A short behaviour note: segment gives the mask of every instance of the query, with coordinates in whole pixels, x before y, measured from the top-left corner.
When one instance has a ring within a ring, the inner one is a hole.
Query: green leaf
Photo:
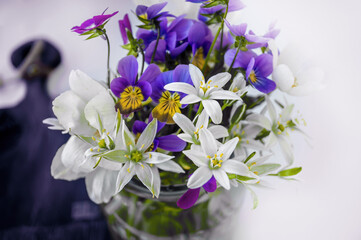
[[[213,7],[218,5],[222,5],[222,2],[218,1],[214,1],[206,5],[202,6],[202,8],[208,8]]]
[[[270,133],[271,132],[266,129],[262,129],[262,130],[255,138],[255,140],[261,140],[266,137],[270,134]]]
[[[240,181],[247,181],[255,179],[255,178],[244,176],[233,174],[227,174],[230,180],[231,179],[235,179],[239,182]]]
[[[300,171],[301,173],[302,167],[297,167],[295,168],[287,169],[279,172],[278,175],[278,176],[283,177],[293,176],[298,174]]]
[[[236,110],[231,119],[231,124],[236,125],[234,124],[238,124],[241,121],[246,109],[246,104],[242,104],[244,105],[239,106]]]
[[[279,164],[262,164],[264,165],[260,165],[258,166],[256,165],[252,167],[252,171],[255,172],[257,172],[259,176],[260,175],[265,174],[273,171],[278,169],[281,165]]]
[[[103,34],[99,34],[98,32],[95,32],[95,33],[91,35],[91,36],[86,39],[87,40],[89,40],[97,37]]]
[[[255,156],[256,152],[252,152],[246,159],[244,162],[245,163],[247,163],[251,158]]]

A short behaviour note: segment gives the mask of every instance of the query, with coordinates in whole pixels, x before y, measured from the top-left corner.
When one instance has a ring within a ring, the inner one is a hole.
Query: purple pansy
[[[118,72],[120,75],[120,77],[113,79],[110,85],[111,90],[115,96],[119,98],[118,103],[117,101],[116,106],[122,114],[128,114],[135,111],[140,110],[142,106],[142,102],[148,99],[152,93],[152,88],[150,82],[154,80],[160,73],[159,67],[154,64],[150,64],[142,75],[138,78],[138,62],[134,56],[128,56],[119,60],[118,68]]]
[[[177,202],[177,206],[183,209],[187,209],[192,207],[196,202],[198,199],[201,188],[196,188],[194,189],[188,189],[188,191],[184,194],[181,197]],[[214,192],[217,188],[217,184],[216,180],[213,175],[208,182],[203,185],[204,190],[208,192]]]
[[[129,14],[125,14],[125,15],[123,20],[119,20],[119,26],[121,34],[123,41],[124,44],[127,44],[128,40],[127,34],[127,30],[129,30],[131,34],[132,32],[132,30],[128,15]]]
[[[100,15],[94,16],[94,17],[89,19],[85,21],[79,26],[74,26],[71,30],[79,34],[83,34],[99,27],[110,18],[118,13],[118,11],[115,12],[111,14],[105,15],[104,16],[105,11]]]
[[[173,152],[179,152],[183,150],[186,146],[186,142],[185,142],[175,135],[167,135],[159,137],[155,137],[152,145],[150,151],[154,151],[158,148],[168,151]],[[133,131],[133,133],[137,135],[142,133],[147,126],[148,124],[144,122],[137,120],[134,123],[132,131]],[[165,125],[166,124],[159,121],[157,121],[157,134]],[[153,119],[152,115],[151,114],[148,120],[149,124]]]
[[[176,113],[181,113],[180,108],[182,107],[180,103],[181,99],[185,96],[185,94],[171,91],[164,90],[164,86],[170,83],[182,82],[184,83],[193,84],[189,72],[189,65],[178,65],[174,70],[161,73],[156,79],[155,81],[151,82],[152,87],[153,91],[151,97],[153,101],[157,103],[157,106],[153,109],[152,113],[153,117],[157,118],[160,122],[165,122],[168,124],[174,124],[173,115]]]
[[[159,20],[162,18],[164,18],[172,15],[167,12],[159,12],[167,5],[167,1],[163,3],[155,4],[148,7],[143,5],[138,5],[136,9],[136,13],[137,15],[142,17],[145,19],[150,20],[155,19]]]
[[[241,68],[246,69],[251,59],[256,57],[257,55],[252,51],[239,51],[239,53],[237,55],[233,65],[233,68]],[[237,51],[236,49],[229,49],[225,54],[224,59],[225,57],[225,62],[229,67],[232,63],[234,58]]]
[[[231,34],[231,32],[225,32],[223,33],[222,48],[226,47],[230,47],[235,41]],[[219,35],[217,40],[215,44],[215,49],[220,50],[221,39],[221,35]]]
[[[273,71],[273,63],[272,65],[273,58],[271,55],[267,54],[262,54],[254,58],[253,56],[249,63],[246,69],[246,78],[251,85],[252,85],[258,90],[264,93],[269,93],[274,90],[276,86],[275,82],[267,78]]]
[[[191,45],[193,55],[195,55],[197,49],[202,48],[203,48],[203,54],[206,55],[212,43],[213,39],[212,33],[211,31],[205,23],[199,21],[195,21],[189,30],[188,41],[189,45]]]
[[[202,7],[208,4],[204,3],[201,6],[200,10],[199,8],[198,19],[201,21],[205,22],[209,19],[206,17],[202,15],[210,15],[220,11],[223,12],[225,12],[226,8],[224,5],[219,5],[212,7],[206,8]],[[228,12],[232,12],[240,10],[246,7],[245,3],[244,5],[240,0],[229,0],[228,7]]]

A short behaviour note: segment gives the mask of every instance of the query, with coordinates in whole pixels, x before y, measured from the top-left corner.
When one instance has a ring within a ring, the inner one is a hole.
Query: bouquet
[[[289,135],[295,131],[302,132],[301,127],[305,122],[300,115],[294,115],[294,105],[276,99],[273,93],[278,89],[288,95],[304,95],[321,88],[322,72],[316,68],[302,67],[287,59],[293,54],[284,54],[277,49],[276,41],[279,31],[273,24],[266,33],[260,35],[249,30],[246,23],[233,23],[227,20],[227,13],[240,10],[245,7],[239,0],[186,0],[199,6],[198,19],[188,19],[185,15],[177,16],[165,10],[166,2],[150,6],[138,5],[134,13],[134,24],[138,25],[135,32],[127,14],[118,23],[123,42],[122,46],[129,53],[119,61],[116,72],[109,68],[110,47],[106,29],[107,22],[116,16],[118,12],[94,16],[71,30],[88,39],[101,38],[108,43],[108,72],[106,81],[96,81],[80,70],[71,71],[69,79],[70,89],[53,100],[53,111],[56,117],[43,120],[52,129],[70,135],[69,140],[57,151],[51,166],[52,177],[72,181],[84,177],[89,197],[96,203],[105,203],[121,191],[132,181],[137,181],[146,187],[153,198],[158,198],[161,192],[161,186],[184,185],[187,189],[177,201],[178,207],[185,209],[193,207],[202,193],[213,193],[221,189],[227,190],[242,185],[251,191],[253,186],[261,183],[266,176],[288,179],[301,171],[301,167],[293,167],[293,147]],[[282,156],[275,155],[273,149],[278,145],[282,151]]]

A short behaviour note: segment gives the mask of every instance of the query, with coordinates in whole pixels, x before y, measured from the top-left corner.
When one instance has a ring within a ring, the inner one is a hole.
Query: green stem
[[[145,61],[145,57],[143,48],[139,45],[138,44],[140,51],[140,52],[142,56],[142,61],[141,72],[140,76],[143,74]]]
[[[193,106],[195,105],[191,104],[189,105],[188,106],[188,113],[187,114],[188,118],[191,118],[191,115],[193,111]]]
[[[152,55],[151,62],[152,64],[154,61],[154,60],[157,49],[160,37],[160,27],[157,27],[157,29],[158,33],[156,42],[154,50]]]
[[[235,61],[238,54],[240,50],[240,47],[238,47],[232,62],[229,68],[228,72],[230,73]]]
[[[196,116],[200,114],[201,113],[203,109],[203,105],[201,101],[198,109],[198,110],[196,114]]]
[[[217,39],[218,39],[218,37],[220,33],[223,28],[224,23],[224,19],[225,19],[228,13],[228,2],[226,5],[226,10],[223,16],[222,23],[221,21],[221,26],[219,28],[217,32],[210,48],[206,57],[204,65],[203,64],[202,72],[205,72],[206,67],[208,62],[210,58],[210,56],[212,52]]]
[[[96,28],[101,31],[105,37],[106,38],[108,51],[107,58],[107,82],[109,88],[110,86],[110,44],[109,39],[106,33],[105,29],[104,29]]]

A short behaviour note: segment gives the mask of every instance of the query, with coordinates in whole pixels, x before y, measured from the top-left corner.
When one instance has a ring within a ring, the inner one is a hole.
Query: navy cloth
[[[0,194],[0,239],[109,239],[106,222],[98,206],[89,200],[83,179],[71,182],[53,179],[50,173],[51,162],[58,148],[67,141],[68,135],[62,135],[60,131],[49,130],[42,122],[43,119],[54,116],[51,109],[51,100],[44,89],[44,79],[40,78],[27,82],[28,90],[25,98],[16,108],[0,110],[0,179],[1,183]]]

